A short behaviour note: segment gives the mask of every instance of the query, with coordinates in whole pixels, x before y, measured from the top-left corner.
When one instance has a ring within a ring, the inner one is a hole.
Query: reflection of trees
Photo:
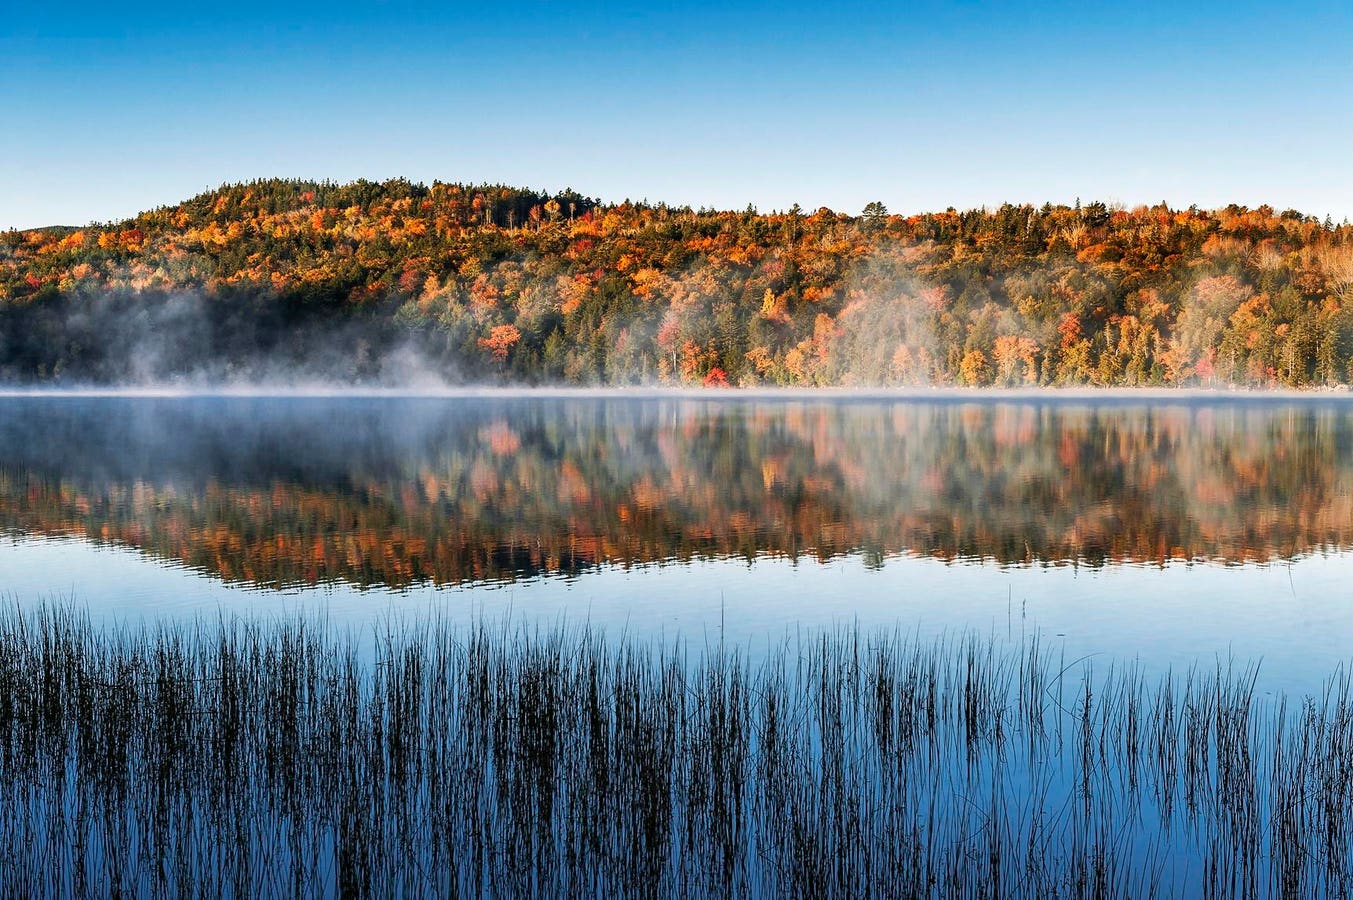
[[[1350,544],[1353,529],[1353,416],[1335,408],[1261,406],[1077,407],[1046,404],[592,401],[555,399],[520,401],[11,401],[0,428],[0,525],[34,533],[69,533],[124,544],[233,580],[273,586],[339,580],[362,585],[460,582],[575,573],[591,565],[769,554],[826,558],[859,550],[874,558],[898,552],[1015,563],[1075,561],[1091,564],[1197,558],[1228,562],[1282,558]]]

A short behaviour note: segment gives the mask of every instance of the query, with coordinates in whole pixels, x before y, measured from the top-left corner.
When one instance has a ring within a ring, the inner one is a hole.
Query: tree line
[[[312,377],[378,383],[429,375],[450,382],[714,385],[1228,385],[1305,387],[1353,381],[1353,227],[1293,212],[1231,206],[1216,210],[1078,203],[896,215],[875,201],[854,217],[829,210],[725,211],[632,202],[603,203],[570,190],[554,193],[488,185],[265,180],[228,186],[120,222],[0,233],[0,377],[13,382],[117,382],[131,379]]]

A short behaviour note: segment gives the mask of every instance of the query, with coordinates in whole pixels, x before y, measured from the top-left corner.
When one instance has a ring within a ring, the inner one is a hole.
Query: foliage
[[[774,385],[878,384],[1166,384],[1314,386],[1347,382],[1353,358],[1353,228],[1267,207],[1175,210],[1163,205],[1126,210],[1101,204],[1022,206],[901,216],[874,202],[860,215],[712,211],[643,203],[604,204],[571,191],[556,194],[486,185],[269,180],[225,187],[121,222],[0,234],[0,375],[12,381],[100,381],[308,374],[354,381],[399,380],[401,358],[453,381]]]

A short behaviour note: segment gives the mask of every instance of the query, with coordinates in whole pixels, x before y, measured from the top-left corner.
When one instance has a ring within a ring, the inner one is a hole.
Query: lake
[[[0,406],[0,734],[0,880],[21,896],[162,896],[1335,896],[1353,895],[1353,615],[1353,404],[1340,397],[1073,395],[784,396],[469,393],[457,396],[6,396]]]
[[[1141,661],[1150,670],[1227,658],[1260,662],[1263,689],[1310,692],[1348,657],[1353,643],[1353,405],[1341,398],[965,396],[912,397],[650,396],[491,393],[441,397],[181,397],[11,396],[0,400],[0,587],[21,607],[71,598],[96,616],[138,621],[318,610],[355,625],[435,613],[452,620],[505,616],[548,623],[590,622],[616,633],[732,638],[753,647],[797,630],[855,624],[923,635],[970,632],[1012,640],[1036,631],[1072,656]]]

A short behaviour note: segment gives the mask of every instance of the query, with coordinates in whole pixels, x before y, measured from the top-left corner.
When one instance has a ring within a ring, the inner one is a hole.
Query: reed
[[[1229,664],[1148,678],[1138,667],[1069,664],[1036,636],[1011,644],[966,635],[926,641],[895,634],[842,630],[789,640],[767,649],[611,638],[597,630],[422,622],[354,634],[308,620],[203,622],[132,629],[101,627],[67,607],[0,614],[0,881],[13,896],[536,896],[1045,897],[1346,895],[1353,887],[1353,699],[1348,674],[1338,673],[1312,698],[1258,697],[1254,667]]]

